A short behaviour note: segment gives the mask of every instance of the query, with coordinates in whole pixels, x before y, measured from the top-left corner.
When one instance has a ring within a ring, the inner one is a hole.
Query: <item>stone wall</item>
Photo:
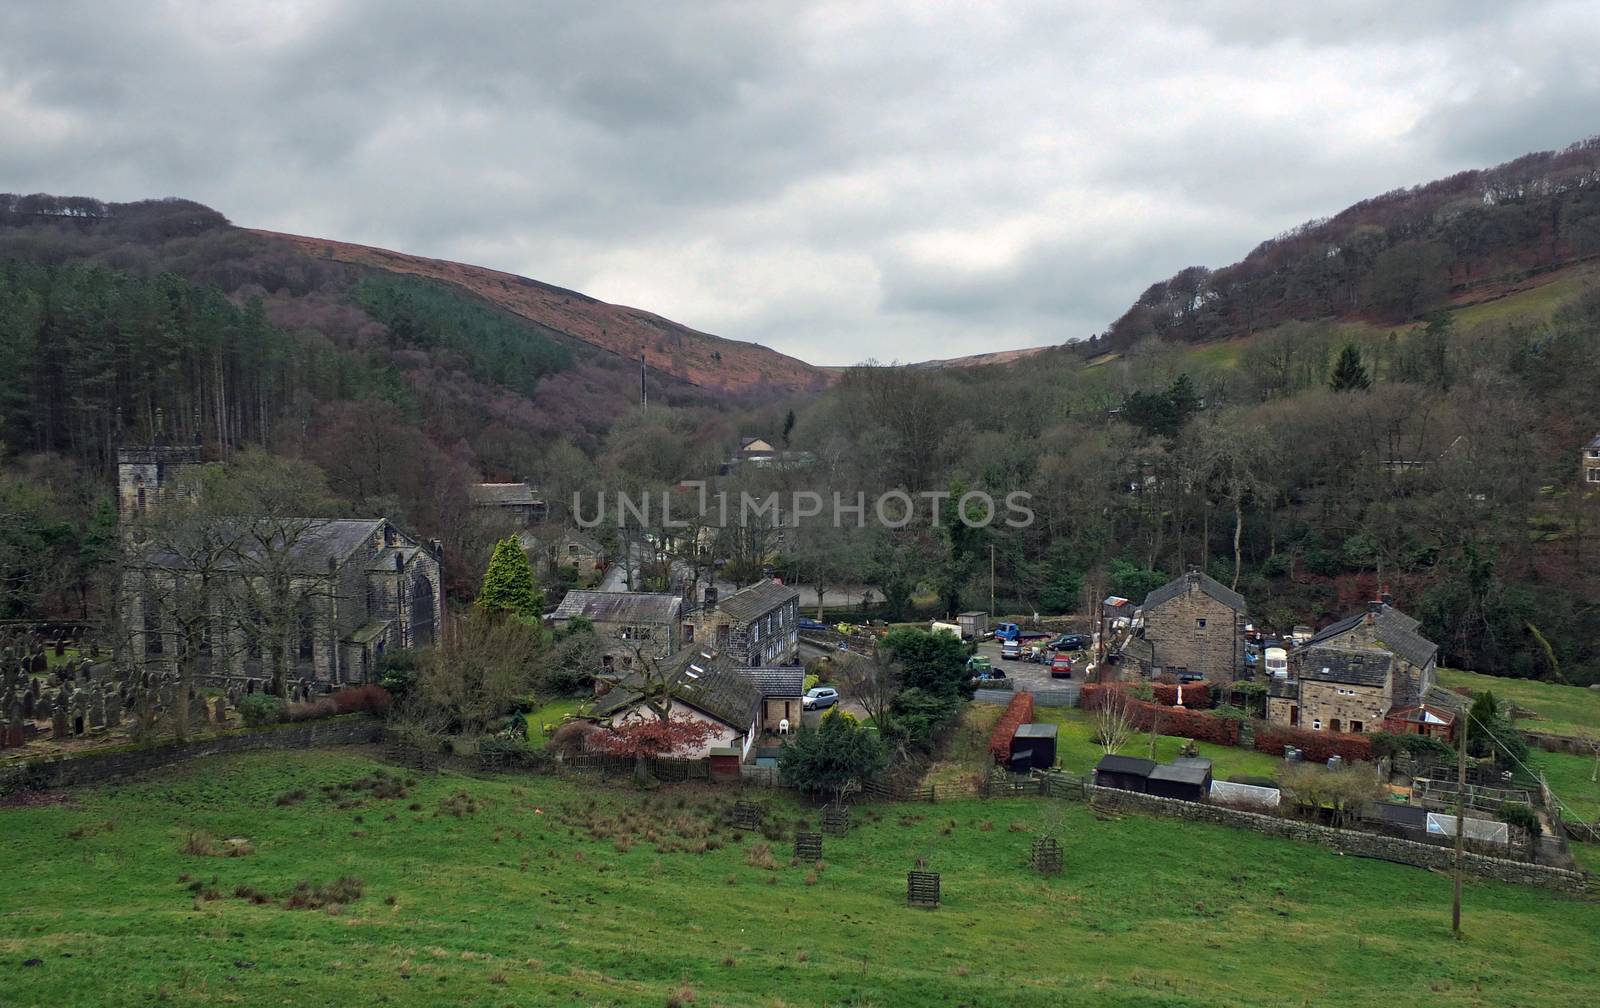
[[[1318,730],[1348,732],[1374,732],[1382,730],[1383,717],[1389,707],[1388,691],[1382,688],[1355,684],[1310,680],[1302,678],[1300,682],[1300,727]],[[1340,724],[1339,729],[1332,728],[1332,722],[1336,718]],[[1352,727],[1353,723],[1360,723],[1360,729]],[[1346,695],[1340,695],[1339,690],[1348,691]]]
[[[1304,821],[1233,810],[1222,806],[1171,799],[1091,785],[1086,789],[1091,803],[1103,809],[1160,815],[1248,830],[1265,835],[1311,843],[1348,854],[1443,871],[1452,870],[1454,859],[1452,848],[1357,831],[1338,829]],[[1469,853],[1462,856],[1465,870],[1478,877],[1575,893],[1586,892],[1585,873]]]
[[[323,720],[251,731],[241,731],[186,743],[170,742],[112,752],[13,763],[0,768],[0,793],[21,790],[41,790],[90,784],[122,777],[136,776],[195,759],[232,753],[263,750],[285,750],[368,743],[381,739],[384,722],[368,715],[357,714]]]
[[[1144,615],[1144,639],[1154,646],[1153,665],[1165,669],[1184,668],[1214,682],[1225,682],[1233,680],[1242,661],[1243,639],[1238,623],[1240,618],[1231,608],[1204,593],[1197,584],[1191,584],[1186,592],[1161,604]]]

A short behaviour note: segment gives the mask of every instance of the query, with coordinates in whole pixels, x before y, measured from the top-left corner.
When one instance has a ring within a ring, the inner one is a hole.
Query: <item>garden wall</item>
[[[368,743],[381,739],[384,721],[361,714],[319,721],[233,732],[187,743],[169,742],[117,751],[37,760],[0,767],[0,793],[84,785],[122,777],[143,775],[153,770],[209,756],[260,750],[285,750]]]
[[[1264,835],[1313,843],[1346,854],[1383,860],[1446,872],[1453,868],[1454,852],[1450,848],[1375,834],[1334,828],[1304,821],[1246,812],[1209,804],[1189,802],[1092,785],[1086,789],[1091,803],[1099,809],[1144,813],[1249,830]],[[1573,893],[1586,892],[1584,873],[1469,853],[1462,856],[1465,870],[1479,877]]]

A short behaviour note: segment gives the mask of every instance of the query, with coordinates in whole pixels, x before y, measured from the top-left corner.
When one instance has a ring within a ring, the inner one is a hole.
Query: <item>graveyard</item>
[[[821,809],[781,792],[670,784],[650,793],[584,776],[423,772],[391,767],[376,748],[210,757],[124,784],[33,794],[0,809],[0,855],[8,866],[0,896],[0,970],[35,1003],[507,1005],[1273,1005],[1307,1003],[1574,1004],[1589,997],[1600,904],[1535,889],[1468,879],[1462,939],[1449,936],[1449,877],[1224,828],[1138,816],[1098,815],[1085,804],[1037,799],[970,799],[933,803],[856,803],[843,830],[825,828]],[[908,905],[908,874],[937,876],[936,904]]]

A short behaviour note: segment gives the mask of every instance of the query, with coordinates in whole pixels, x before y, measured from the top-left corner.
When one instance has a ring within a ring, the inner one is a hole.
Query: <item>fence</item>
[[[1076,683],[1046,690],[1033,690],[1036,706],[1061,707],[1074,707],[1078,705],[1081,693],[1080,686]]]
[[[707,779],[709,775],[709,759],[677,759],[656,757],[645,760],[649,773],[660,781],[679,782],[694,779]],[[582,771],[593,771],[607,775],[632,774],[636,772],[636,760],[632,757],[595,753],[566,756],[561,763],[565,768]]]

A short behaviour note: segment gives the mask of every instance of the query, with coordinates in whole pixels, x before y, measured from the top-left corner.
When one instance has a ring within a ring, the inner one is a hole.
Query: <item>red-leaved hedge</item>
[[[1199,710],[1208,709],[1213,705],[1212,691],[1209,683],[1201,681],[1177,685],[1171,685],[1157,682],[1152,684],[1154,702],[1169,707],[1177,705],[1180,688],[1182,692],[1183,703],[1186,708]]]
[[[1137,731],[1150,731],[1153,725],[1159,734],[1188,738],[1225,746],[1237,746],[1240,728],[1236,721],[1207,713],[1134,699],[1130,695],[1128,702],[1130,722]],[[1086,710],[1097,711],[1117,692],[1124,690],[1119,684],[1086,684],[1081,688],[1080,706]],[[1189,697],[1187,686],[1185,692],[1186,705]]]
[[[1258,725],[1254,737],[1254,748],[1264,753],[1281,756],[1287,744],[1302,749],[1307,762],[1325,763],[1332,755],[1339,755],[1347,762],[1372,760],[1371,740],[1365,735],[1345,734],[1312,731],[1275,725]]]
[[[332,693],[331,698],[338,713],[342,714],[358,711],[364,711],[380,716],[387,715],[393,702],[390,694],[380,686],[373,684],[367,684],[342,688]]]
[[[993,729],[989,745],[989,751],[997,763],[1006,763],[1010,757],[1012,739],[1018,727],[1032,722],[1034,711],[1034,696],[1028,692],[1018,692],[1012,697],[1005,710]]]

